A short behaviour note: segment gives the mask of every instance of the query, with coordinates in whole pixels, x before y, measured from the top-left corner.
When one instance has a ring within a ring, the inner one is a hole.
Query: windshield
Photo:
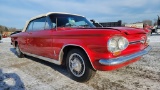
[[[92,27],[95,27],[93,24],[88,21],[85,17],[73,15],[63,14],[53,14],[49,16],[51,20],[53,28],[58,27],[90,27],[88,28]]]

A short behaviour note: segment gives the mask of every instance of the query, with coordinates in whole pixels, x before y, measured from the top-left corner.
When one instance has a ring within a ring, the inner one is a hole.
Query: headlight
[[[127,39],[123,37],[122,37],[118,39],[118,48],[121,50],[127,49],[126,48],[128,45],[129,44]]]
[[[129,43],[128,41],[125,37],[119,36],[115,36],[111,38],[108,42],[108,50],[113,53],[119,51],[121,51],[127,48]]]
[[[117,41],[114,39],[110,39],[112,40],[109,40],[108,46],[110,47],[108,47],[109,51],[113,52],[116,51],[117,47]]]

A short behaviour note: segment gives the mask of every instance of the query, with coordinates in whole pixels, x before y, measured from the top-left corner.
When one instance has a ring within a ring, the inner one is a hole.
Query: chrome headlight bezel
[[[112,53],[119,51],[121,51],[127,48],[129,44],[128,40],[124,37],[122,36],[114,36],[110,38],[107,44],[108,46],[108,51],[110,51]]]
[[[146,43],[149,43],[150,41],[150,39],[151,33],[149,33],[148,32],[147,37]]]

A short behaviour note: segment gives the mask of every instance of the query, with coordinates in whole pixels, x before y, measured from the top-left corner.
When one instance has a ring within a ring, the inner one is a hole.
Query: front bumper
[[[105,65],[111,66],[114,65],[121,64],[125,62],[129,61],[133,59],[141,56],[146,54],[151,50],[151,46],[149,46],[143,50],[133,54],[126,56],[122,56],[117,58],[111,59],[100,59],[99,62],[100,64]]]

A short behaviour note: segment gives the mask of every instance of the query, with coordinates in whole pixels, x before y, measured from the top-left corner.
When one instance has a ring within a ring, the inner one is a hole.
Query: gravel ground
[[[89,82],[83,83],[79,83],[74,81],[70,79],[66,69],[65,67],[59,66],[39,59],[27,56],[28,57],[22,58],[18,58],[15,53],[16,52],[14,48],[10,45],[10,38],[4,39],[0,42],[0,90],[58,90],[90,90],[104,90],[102,89],[109,90],[156,90],[160,89],[160,36],[156,35],[152,35],[154,36],[151,36],[151,41],[150,45],[152,46],[152,49],[149,54],[146,55],[139,61],[130,65],[114,71],[97,71],[97,72],[94,78],[92,78]]]

